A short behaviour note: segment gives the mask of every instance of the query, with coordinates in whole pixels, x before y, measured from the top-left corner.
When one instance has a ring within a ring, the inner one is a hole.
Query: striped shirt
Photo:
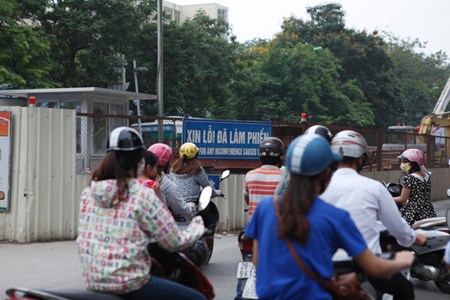
[[[270,165],[264,165],[259,168],[249,171],[246,175],[244,181],[244,195],[249,195],[249,200],[248,215],[251,216],[253,215],[257,206],[263,197],[270,196],[274,195],[274,192],[281,178],[282,174],[282,170],[276,166]]]

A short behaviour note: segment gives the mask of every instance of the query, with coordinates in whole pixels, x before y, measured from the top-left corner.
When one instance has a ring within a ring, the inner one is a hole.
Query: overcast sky
[[[337,0],[333,1],[313,0],[200,0],[167,0],[180,5],[207,3],[217,3],[228,7],[229,13],[229,21],[239,42],[243,42],[255,38],[273,38],[274,34],[281,31],[281,25],[283,18],[293,16],[297,18],[307,19],[306,7],[332,2],[341,3],[346,14],[345,19],[346,27],[361,30],[365,29],[370,32],[376,29],[380,31],[387,31],[404,38],[418,39],[427,43],[426,53],[433,53],[443,49],[450,56],[450,34],[449,30],[450,0]]]

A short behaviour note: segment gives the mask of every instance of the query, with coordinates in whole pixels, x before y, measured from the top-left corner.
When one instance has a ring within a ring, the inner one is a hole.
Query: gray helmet
[[[355,131],[351,130],[345,130],[338,133],[334,136],[332,140],[331,145],[332,150],[339,153],[343,156],[357,158],[362,156],[367,153],[367,143],[363,136],[359,133]]]
[[[260,157],[281,157],[284,153],[284,145],[282,141],[278,138],[274,137],[266,137],[260,144],[259,149],[259,153]]]

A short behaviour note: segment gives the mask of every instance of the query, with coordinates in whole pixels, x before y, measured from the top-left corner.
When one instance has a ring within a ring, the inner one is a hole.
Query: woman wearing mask
[[[401,204],[400,211],[401,215],[410,225],[419,220],[432,217],[436,217],[436,213],[431,203],[431,175],[424,166],[425,158],[423,151],[416,149],[407,149],[398,157],[401,161],[400,169],[406,174],[402,181],[402,191],[400,196],[394,198],[397,204]]]
[[[320,135],[302,135],[291,142],[286,155],[286,167],[291,176],[287,190],[283,195],[277,198],[270,197],[263,199],[245,230],[246,234],[254,239],[253,252],[253,262],[256,267],[256,289],[259,299],[332,299],[332,295],[327,292],[321,284],[304,273],[289,250],[288,241],[292,243],[294,251],[308,268],[324,279],[330,279],[333,274],[333,266],[332,257],[338,248],[344,249],[349,255],[353,256],[361,267],[369,274],[375,276],[388,276],[410,266],[415,258],[411,252],[398,252],[394,260],[382,260],[370,251],[348,212],[326,203],[317,197],[326,189],[334,169],[334,162],[341,159],[340,155],[332,152],[329,143]]]
[[[150,275],[151,259],[146,247],[151,238],[162,247],[170,251],[177,251],[192,244],[203,235],[205,229],[201,217],[195,217],[185,231],[180,231],[166,206],[157,197],[152,189],[146,188],[136,179],[137,175],[144,165],[143,158],[146,152],[141,136],[133,129],[126,127],[120,127],[113,130],[109,137],[106,155],[92,175],[91,183],[83,192],[80,206],[79,235],[77,239],[78,249],[82,265],[84,281],[87,289],[102,292],[118,294],[127,299],[206,299],[200,293],[177,283]]]
[[[200,194],[201,188],[211,185],[201,163],[197,158],[199,151],[198,147],[192,143],[184,143],[179,150],[179,157],[172,165],[170,176],[173,182],[177,185],[178,193],[183,200],[187,202],[193,202],[197,201]],[[213,189],[212,197],[220,196],[220,191]]]

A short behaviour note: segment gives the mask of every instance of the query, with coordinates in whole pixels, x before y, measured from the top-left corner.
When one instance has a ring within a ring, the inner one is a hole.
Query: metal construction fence
[[[77,159],[77,174],[93,171],[106,153],[107,138],[110,131],[119,126],[130,126],[141,131],[146,147],[158,141],[158,120],[161,119],[163,123],[163,142],[171,146],[174,150],[175,156],[182,142],[183,122],[183,117],[167,117],[161,118],[148,116],[108,115],[77,113],[76,127],[77,147],[76,151]],[[368,144],[368,157],[363,170],[370,171],[399,170],[399,155],[407,148],[417,148],[423,150],[426,155],[426,168],[441,168],[449,167],[449,153],[450,143],[449,139],[443,136],[425,135],[419,135],[414,132],[409,132],[353,128],[330,125],[325,125],[335,134],[341,130],[350,129],[356,130],[364,136]],[[208,173],[218,173],[222,170],[228,168],[235,174],[243,174],[261,164],[258,161],[239,160],[239,161],[216,160],[203,161]],[[293,139],[303,133],[310,124],[298,123],[272,122],[272,135],[278,137],[288,146]]]

